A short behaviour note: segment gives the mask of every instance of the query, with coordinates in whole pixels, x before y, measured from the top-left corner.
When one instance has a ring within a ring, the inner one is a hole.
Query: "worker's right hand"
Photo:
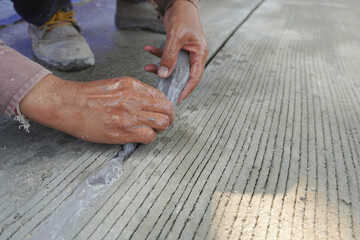
[[[118,144],[135,142],[146,143],[154,141],[157,137],[156,133],[165,130],[169,124],[173,123],[175,118],[174,107],[172,103],[168,101],[163,93],[159,90],[143,83],[136,79],[128,77],[124,77],[88,82],[75,82],[63,80],[53,75],[48,75],[35,85],[20,102],[20,110],[25,116],[34,121],[55,129],[62,131],[87,141],[112,144]]]

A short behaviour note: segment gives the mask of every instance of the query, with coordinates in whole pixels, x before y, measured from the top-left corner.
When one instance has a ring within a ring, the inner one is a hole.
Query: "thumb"
[[[183,44],[182,43],[180,39],[175,37],[169,37],[166,42],[163,52],[158,70],[158,76],[161,78],[167,78],[172,72],[175,67],[177,61],[177,57],[180,50]]]

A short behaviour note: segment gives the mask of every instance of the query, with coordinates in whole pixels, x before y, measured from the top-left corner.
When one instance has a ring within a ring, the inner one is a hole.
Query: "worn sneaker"
[[[117,0],[115,20],[115,24],[119,29],[124,30],[135,30],[139,29],[152,31],[154,32],[165,33],[163,22],[161,18],[155,10],[155,6],[149,1],[138,2],[134,1],[124,0]]]
[[[71,71],[84,69],[94,65],[95,60],[92,52],[85,40],[80,33],[80,29],[74,17],[74,11],[69,12],[59,11],[46,23],[40,27],[30,24],[29,27],[29,34],[31,39],[33,52],[38,59],[46,65],[57,70],[67,71]]]

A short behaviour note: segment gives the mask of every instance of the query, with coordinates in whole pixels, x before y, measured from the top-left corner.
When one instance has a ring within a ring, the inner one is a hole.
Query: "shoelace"
[[[40,29],[47,31],[48,31],[58,26],[71,25],[76,24],[77,22],[74,18],[75,12],[73,11],[66,12],[64,11],[58,11],[52,16],[50,20],[40,27]]]

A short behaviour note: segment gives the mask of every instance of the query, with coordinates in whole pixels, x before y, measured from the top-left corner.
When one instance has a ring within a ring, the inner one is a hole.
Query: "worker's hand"
[[[157,136],[155,132],[159,132],[165,130],[169,124],[174,122],[175,117],[173,104],[167,100],[164,94],[159,90],[145,84],[133,78],[125,77],[87,82],[75,82],[63,80],[52,75],[48,75],[37,84],[23,99],[20,103],[20,109],[23,114],[32,120],[55,129],[62,131],[82,139],[93,142],[115,144],[135,142],[146,143],[154,141]]]
[[[208,50],[200,20],[198,8],[194,4],[186,0],[176,0],[166,12],[164,18],[164,25],[167,35],[166,44],[164,50],[162,50],[151,45],[146,45],[144,50],[162,59],[161,60],[159,67],[159,70],[155,64],[149,64],[145,66],[145,71],[150,72],[157,73],[159,77],[164,78],[169,77],[175,66],[179,50],[182,49],[189,51],[191,67],[189,80],[179,98],[178,103],[184,99],[193,91],[200,81],[204,72],[205,65],[208,54]]]

